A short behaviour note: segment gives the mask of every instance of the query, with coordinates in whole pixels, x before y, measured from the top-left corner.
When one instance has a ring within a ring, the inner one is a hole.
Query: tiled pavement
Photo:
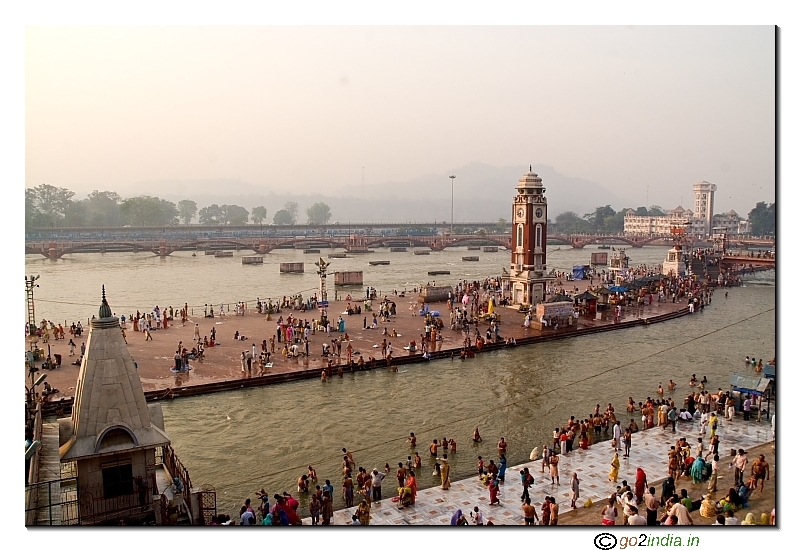
[[[448,491],[435,487],[418,492],[415,505],[401,509],[391,500],[393,484],[388,482],[384,490],[384,499],[372,505],[370,525],[448,525],[453,514],[459,507],[467,517],[474,506],[478,506],[486,519],[497,525],[523,525],[520,498],[522,491],[519,474],[521,468],[528,467],[536,481],[529,491],[532,503],[540,510],[544,496],[555,496],[562,514],[570,510],[571,496],[569,486],[573,472],[577,472],[581,481],[579,507],[590,497],[595,503],[605,498],[624,479],[633,484],[637,467],[643,468],[651,481],[667,477],[667,452],[678,438],[685,437],[692,448],[698,436],[698,422],[679,424],[675,435],[669,430],[656,428],[634,434],[630,458],[624,458],[620,452],[621,465],[617,484],[607,480],[613,451],[609,441],[603,441],[584,451],[577,450],[561,457],[559,468],[561,486],[550,484],[549,473],[541,474],[541,460],[507,468],[505,484],[501,484],[499,495],[501,505],[489,506],[488,490],[476,476],[452,483]],[[773,440],[770,422],[745,422],[738,418],[732,422],[722,420],[720,430],[720,457],[723,464],[731,449],[749,449]],[[333,524],[349,524],[355,509],[349,508],[334,512]],[[306,518],[303,523],[310,524],[310,518]],[[709,438],[707,434],[704,438],[707,445]]]

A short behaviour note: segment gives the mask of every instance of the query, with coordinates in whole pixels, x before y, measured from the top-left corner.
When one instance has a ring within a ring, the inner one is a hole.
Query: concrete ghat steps
[[[436,487],[419,491],[415,505],[398,511],[396,503],[392,502],[388,483],[384,491],[385,498],[372,506],[370,525],[448,525],[453,514],[460,508],[467,517],[475,505],[483,512],[484,518],[498,525],[522,525],[520,469],[528,466],[536,481],[529,491],[531,500],[540,512],[544,496],[555,496],[562,515],[569,512],[571,499],[570,483],[573,472],[577,472],[581,481],[578,507],[582,507],[588,498],[592,499],[599,514],[597,503],[602,502],[625,479],[632,484],[638,467],[644,468],[649,480],[665,478],[667,471],[667,452],[678,438],[685,437],[691,441],[698,436],[698,422],[678,424],[676,435],[669,430],[655,428],[634,434],[630,459],[620,456],[621,465],[617,484],[607,480],[613,451],[608,441],[603,441],[584,451],[577,450],[561,457],[559,468],[561,486],[551,485],[548,474],[541,474],[541,460],[525,463],[507,468],[505,484],[501,484],[499,496],[502,505],[490,507],[488,491],[476,476],[452,483],[448,492]],[[738,419],[732,422],[723,421],[719,430],[721,457],[727,457],[730,449],[750,449],[773,440],[769,421],[760,423]],[[350,524],[355,508],[334,511],[334,525]],[[420,475],[430,475],[426,465]],[[310,517],[302,521],[310,526]]]

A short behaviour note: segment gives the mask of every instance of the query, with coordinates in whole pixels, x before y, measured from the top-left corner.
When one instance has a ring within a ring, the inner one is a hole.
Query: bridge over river
[[[187,250],[200,251],[227,250],[251,250],[255,253],[265,254],[279,248],[313,249],[322,248],[342,249],[351,253],[364,253],[374,248],[385,247],[426,247],[432,250],[443,250],[449,247],[472,245],[493,245],[510,248],[511,234],[494,234],[395,236],[354,234],[346,236],[327,236],[242,237],[238,236],[201,237],[127,238],[115,235],[104,238],[82,239],[25,239],[25,254],[39,254],[52,259],[75,253],[97,253],[143,251],[166,257],[176,251]],[[670,238],[662,236],[633,237],[622,235],[576,235],[552,234],[547,236],[548,243],[566,245],[580,249],[594,244],[628,246],[638,248],[648,245],[668,245],[672,242]],[[775,242],[755,239],[738,240],[730,239],[728,245],[773,246]]]

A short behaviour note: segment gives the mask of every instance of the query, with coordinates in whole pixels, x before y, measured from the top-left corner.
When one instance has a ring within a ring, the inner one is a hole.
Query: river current
[[[509,465],[526,461],[532,448],[550,442],[552,430],[573,415],[584,419],[597,404],[613,403],[623,422],[630,417],[624,412],[628,395],[641,402],[672,378],[677,384],[676,401],[683,401],[691,374],[709,377],[708,389],[728,388],[732,372],[745,372],[744,355],[770,360],[775,354],[776,324],[774,271],[748,276],[743,287],[717,291],[704,312],[669,322],[484,354],[465,362],[447,360],[401,367],[400,372],[374,371],[349,374],[326,383],[312,380],[162,402],[169,437],[196,485],[209,484],[217,490],[218,510],[233,515],[243,501],[259,490],[296,493],[296,479],[312,464],[323,482],[327,477],[334,483],[336,508],[344,506],[341,491],[341,447],[353,451],[358,466],[381,468],[387,462],[394,468],[412,452],[405,439],[414,431],[424,464],[417,483],[422,489],[437,483],[427,448],[432,439],[455,438],[459,449],[450,459],[453,479],[475,475],[478,455],[497,459],[496,444],[501,435],[509,442]],[[55,261],[26,255],[26,275],[41,275],[36,293],[36,316],[60,322],[87,318],[97,311],[102,283],[113,308],[148,311],[155,305],[176,307],[186,302],[192,307],[313,292],[317,285],[313,256],[294,250],[277,250],[266,256],[264,265],[242,265],[239,251],[231,259],[180,252],[163,259],[144,253],[74,254]],[[438,284],[497,275],[508,262],[508,252],[486,253],[457,248],[424,256],[384,251],[333,261],[332,270],[364,270],[364,283],[387,292],[433,281],[426,271],[449,269],[453,275],[436,277]],[[548,250],[548,267],[563,270],[588,262],[592,248],[577,250],[553,247]],[[660,264],[667,252],[665,246],[627,250],[634,264]],[[278,262],[305,261],[306,274],[278,274]],[[385,480],[384,498],[395,493],[394,475]],[[478,425],[485,442],[473,445],[470,434]],[[390,259],[391,266],[368,266],[368,261]],[[480,255],[480,262],[461,263],[463,255]],[[306,500],[301,498],[301,512],[307,511]]]

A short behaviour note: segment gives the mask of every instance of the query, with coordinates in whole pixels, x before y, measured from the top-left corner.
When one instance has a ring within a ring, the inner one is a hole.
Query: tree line
[[[239,205],[215,204],[198,209],[196,202],[188,199],[176,203],[146,195],[122,199],[116,192],[94,190],[84,199],[76,201],[74,191],[45,184],[25,189],[25,228],[100,227],[187,225],[196,218],[199,224],[208,226],[227,225],[262,224],[267,218],[266,206],[255,206],[250,210]],[[294,225],[298,223],[299,207],[296,202],[289,201],[273,214],[272,223],[276,225]],[[330,207],[321,201],[306,209],[307,225],[324,225],[331,219]]]

